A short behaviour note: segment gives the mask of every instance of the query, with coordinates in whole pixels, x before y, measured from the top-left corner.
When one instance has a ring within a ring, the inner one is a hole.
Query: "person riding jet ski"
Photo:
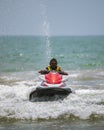
[[[50,61],[50,65],[46,67],[46,70],[40,70],[39,73],[42,74],[44,74],[39,76],[39,77],[41,80],[41,82],[35,86],[34,87],[30,93],[29,96],[29,100],[31,101],[35,101],[37,99],[42,99],[40,98],[44,99],[48,97],[48,99],[51,99],[52,96],[53,98],[57,96],[57,99],[63,99],[69,95],[71,92],[72,94],[72,91],[66,83],[66,81],[68,81],[69,76],[66,76],[69,74],[66,72],[62,71],[60,67],[57,64],[57,60],[54,58],[53,57]]]
[[[42,74],[47,74],[51,71],[55,71],[59,73],[60,74],[64,75],[68,75],[68,73],[61,70],[61,68],[57,65],[58,63],[56,59],[54,58],[53,57],[50,61],[49,65],[50,63],[50,65],[46,67],[46,70],[40,70],[39,73]]]

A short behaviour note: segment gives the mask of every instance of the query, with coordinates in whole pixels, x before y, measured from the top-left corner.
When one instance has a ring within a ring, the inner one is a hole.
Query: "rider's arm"
[[[46,70],[40,70],[39,73],[42,74],[48,74],[50,72]]]
[[[64,75],[68,75],[68,73],[63,71],[59,71],[58,73]]]
[[[68,73],[63,71],[63,69],[62,71],[60,67],[60,71],[59,69],[58,73],[64,75],[68,75]]]

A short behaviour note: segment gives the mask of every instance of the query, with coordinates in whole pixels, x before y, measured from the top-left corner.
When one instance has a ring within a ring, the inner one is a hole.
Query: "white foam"
[[[68,115],[72,114],[81,118],[81,119],[85,119],[89,118],[91,114],[100,114],[104,115],[104,106],[97,103],[104,101],[104,89],[103,91],[97,90],[83,90],[85,89],[80,90],[76,90],[76,93],[74,94],[69,95],[67,98],[60,102],[61,101],[56,101],[50,102],[52,101],[42,102],[33,102],[33,103],[29,101],[29,96],[28,98],[30,91],[35,87],[33,86],[28,86],[26,81],[23,81],[18,84],[13,86],[1,85],[0,86],[0,115],[1,117],[5,117],[21,119],[30,119],[34,120],[40,118],[46,119],[51,118],[57,118],[62,115]],[[30,84],[32,83],[31,81]]]
[[[82,119],[88,119],[93,114],[100,116],[100,115],[104,116],[104,104],[103,106],[104,100],[104,88],[102,84],[102,89],[99,89],[99,85],[103,82],[100,82],[97,88],[92,84],[91,85],[86,82],[86,80],[78,79],[76,78],[79,78],[79,75],[83,74],[79,72],[77,73],[73,72],[69,75],[72,80],[73,84],[71,84],[69,80],[68,84],[69,82],[69,87],[71,86],[74,90],[75,88],[75,93],[70,94],[68,97],[61,101],[34,102],[30,102],[29,99],[29,95],[32,90],[38,85],[39,81],[37,78],[36,74],[35,74],[32,72],[28,73],[23,73],[7,74],[6,77],[3,74],[1,77],[2,83],[2,85],[0,85],[0,117],[14,118],[19,119],[30,119],[34,120],[40,118],[46,119],[53,118],[58,118],[58,117],[63,115],[65,116],[69,116],[72,114]],[[92,78],[91,80],[97,82],[95,81],[97,80]],[[2,79],[6,78],[3,81]],[[10,83],[13,81],[13,84]],[[25,75],[24,77],[22,76]],[[35,77],[35,81],[34,79]],[[3,83],[4,81],[4,85]]]

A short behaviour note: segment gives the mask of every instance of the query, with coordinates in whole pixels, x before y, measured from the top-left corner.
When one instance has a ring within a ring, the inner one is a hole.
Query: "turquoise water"
[[[90,69],[103,68],[104,68],[104,57],[103,59],[104,51],[104,36],[95,36],[71,37],[66,36],[58,37],[50,37],[49,42],[50,43],[47,43],[47,39],[43,37],[25,36],[14,36],[8,37],[10,36],[3,36],[5,37],[0,37],[0,71],[3,72],[21,71],[34,70],[38,70],[45,67],[48,63],[50,59],[50,58],[55,57],[58,61],[60,66],[66,70]]]
[[[89,130],[103,130],[104,126],[104,64],[104,57],[103,59],[104,51],[104,36],[63,36],[51,37],[29,36],[1,36],[0,39],[0,129],[5,130],[5,129],[24,130],[33,130],[42,129],[51,130],[55,129],[70,130],[82,130],[80,129]],[[38,71],[45,68],[48,65],[49,61],[54,56],[58,61],[60,67],[69,73],[69,80],[67,83],[70,88],[75,92],[71,94],[68,97],[61,101],[33,102],[29,102],[29,95],[32,89],[40,82],[38,77],[39,75]]]

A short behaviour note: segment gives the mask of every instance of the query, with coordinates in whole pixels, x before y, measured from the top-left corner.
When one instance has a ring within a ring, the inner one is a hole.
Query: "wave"
[[[36,86],[38,82],[39,84],[39,81],[37,73],[31,72],[8,73],[6,73],[0,74],[0,120],[42,120],[59,119],[78,120],[76,119],[85,120],[91,120],[104,119],[104,80],[103,82],[104,73],[103,71],[99,71],[95,70],[96,71],[86,71],[70,72],[70,79],[68,83],[70,88],[74,91],[76,92],[69,95],[69,96],[62,100],[44,101],[30,102],[29,99],[29,94],[35,85]]]
[[[71,94],[66,98],[64,100],[39,102],[29,102],[28,96],[30,88],[26,87],[26,85],[18,86],[18,85],[14,87],[6,86],[1,86],[0,89],[1,89],[0,96],[0,103],[1,101],[0,108],[0,117],[3,118],[12,119],[12,118],[16,120],[20,119],[21,120],[28,120],[51,119],[69,118],[70,119],[77,118],[85,120],[88,119],[104,119],[104,90],[102,91],[92,90],[90,93],[90,90],[77,90],[76,89],[75,94]]]

